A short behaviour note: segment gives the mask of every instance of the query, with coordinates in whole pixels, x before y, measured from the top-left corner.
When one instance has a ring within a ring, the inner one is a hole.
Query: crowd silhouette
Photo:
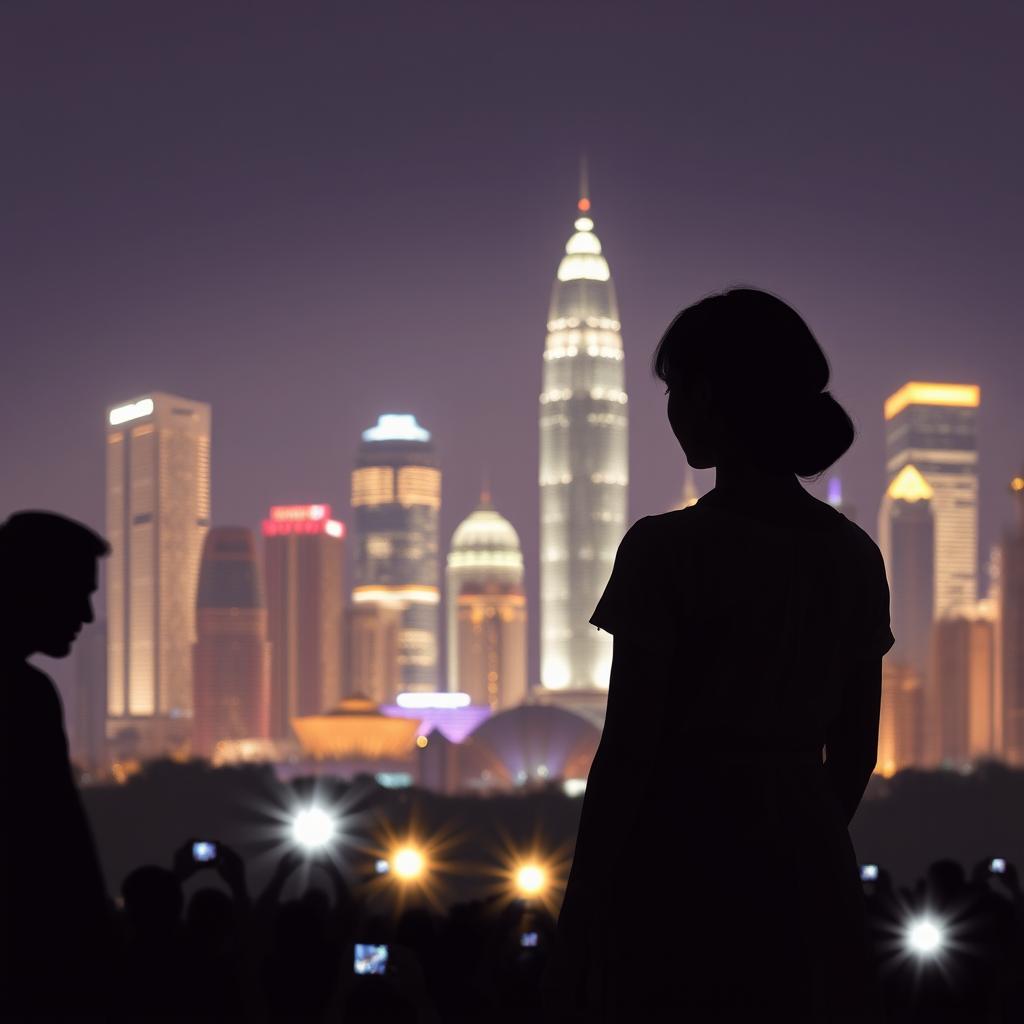
[[[573,865],[557,923],[540,901],[496,899],[459,904],[444,912],[417,902],[385,909],[365,896],[364,875],[347,876],[328,850],[315,856],[287,848],[260,894],[251,899],[244,860],[224,842],[189,838],[161,864],[141,865],[124,877],[118,901],[109,900],[90,829],[72,776],[59,697],[51,680],[27,661],[34,653],[65,657],[80,629],[92,620],[91,597],[107,544],[89,528],[49,512],[17,513],[0,526],[0,653],[3,777],[3,958],[0,997],[4,1020],[356,1022],[512,1021],[543,1014],[551,1021],[717,1021],[1000,1022],[1024,1019],[1024,902],[1015,865],[993,856],[966,873],[955,861],[936,860],[917,884],[900,890],[879,865],[858,869],[848,831],[875,763],[882,657],[891,645],[886,580],[877,547],[839,512],[809,496],[797,480],[828,467],[853,441],[852,423],[827,390],[828,363],[801,317],[774,296],[739,288],[702,301],[676,317],[658,348],[654,370],[669,388],[669,422],[692,466],[717,468],[717,486],[692,508],[638,521],[624,539],[593,623],[616,637],[606,722],[584,800]],[[648,859],[671,862],[671,872],[650,873]]]

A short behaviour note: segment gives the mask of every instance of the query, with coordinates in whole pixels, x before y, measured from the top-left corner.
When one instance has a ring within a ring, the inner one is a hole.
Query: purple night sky
[[[0,18],[0,114],[6,130],[1,237],[5,368],[0,423],[5,513],[21,507],[56,508],[102,528],[104,406],[158,388],[213,403],[213,522],[256,525],[270,504],[328,500],[347,522],[347,480],[359,434],[382,411],[413,411],[435,435],[445,471],[441,545],[474,503],[487,469],[497,505],[523,536],[533,621],[531,664],[536,664],[538,390],[549,288],[573,218],[579,154],[588,153],[594,217],[619,292],[631,403],[631,518],[663,511],[678,499],[684,463],[664,421],[663,393],[648,367],[660,331],[683,304],[734,283],[775,290],[804,313],[833,362],[835,393],[855,418],[861,437],[839,467],[860,522],[873,533],[883,478],[882,399],[910,377],[981,384],[982,562],[1010,510],[1004,486],[1024,460],[1022,109],[1024,8],[1012,2],[854,5],[522,3],[35,3],[7,4]]]

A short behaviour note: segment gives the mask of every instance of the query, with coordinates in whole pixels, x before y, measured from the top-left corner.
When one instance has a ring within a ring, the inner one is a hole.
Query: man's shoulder
[[[0,682],[4,702],[10,708],[15,708],[23,713],[35,716],[56,716],[59,721],[62,716],[62,708],[58,692],[53,682],[45,672],[27,662],[22,661],[2,666],[0,670],[3,678]]]

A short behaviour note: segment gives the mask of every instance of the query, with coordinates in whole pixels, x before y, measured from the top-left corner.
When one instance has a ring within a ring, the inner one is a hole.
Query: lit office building
[[[401,667],[399,663],[399,639],[402,632],[403,609],[378,603],[354,604],[346,610],[344,691],[346,697],[368,698],[379,705],[392,700],[402,691]]]
[[[612,655],[612,638],[588,623],[610,575],[617,547],[626,529],[628,470],[628,422],[621,332],[617,302],[608,266],[590,216],[590,201],[584,194],[552,291],[543,361],[543,385],[539,408],[541,517],[540,590],[541,696],[598,715],[603,714]]]
[[[906,465],[892,480],[882,500],[879,516],[879,545],[885,564],[889,583],[892,630],[896,640],[886,659],[909,666],[923,679],[929,666],[934,603],[935,553],[935,525],[932,504],[934,491],[914,465]]]
[[[964,767],[979,759],[997,756],[999,714],[995,699],[994,650],[994,621],[986,602],[979,602],[975,610],[938,620],[934,627],[930,690],[933,701],[930,718],[932,748],[926,757],[929,763],[952,767]]]
[[[106,534],[112,549],[107,568],[108,677],[107,696],[108,733],[122,756],[150,757],[185,748],[190,738],[192,707],[192,645],[195,639],[195,604],[201,552],[210,517],[210,405],[168,394],[155,392],[107,410],[106,482]]]
[[[477,508],[455,529],[447,561],[446,594],[447,598],[448,680],[449,691],[469,693],[472,703],[496,710],[519,705],[527,696],[526,632],[527,622],[526,598],[523,586],[523,560],[517,532],[508,520],[495,511],[486,492]]]
[[[429,432],[419,425],[413,415],[381,415],[376,425],[364,431],[351,481],[355,548],[353,606],[372,605],[396,609],[401,613],[398,660],[402,690],[436,691],[438,687],[439,621],[439,515],[441,500],[441,474]],[[389,703],[395,694],[384,694],[383,698]]]
[[[271,645],[270,735],[277,740],[290,736],[290,722],[294,717],[314,715],[335,706],[342,696],[343,648],[343,563],[344,525],[332,518],[329,504],[272,506],[262,526],[268,626]]]
[[[214,527],[208,532],[204,545],[196,604],[197,641],[193,649],[194,727],[193,752],[210,757],[219,742],[269,737],[270,650],[267,638],[267,614],[263,596],[255,540],[252,531],[243,527]]]
[[[938,741],[933,740],[935,703],[929,675],[933,624],[935,532],[932,504],[933,490],[914,465],[905,465],[891,482],[880,505],[878,535],[890,587],[890,617],[896,642],[886,656],[883,683],[883,731],[887,737],[879,764],[891,765],[891,771],[923,763]]]
[[[887,778],[904,769],[919,766],[922,762],[924,698],[920,677],[911,667],[892,662],[887,657],[883,662],[882,693],[879,726],[876,771]]]
[[[908,464],[915,466],[933,491],[931,502],[935,525],[935,553],[933,615],[935,619],[973,607],[978,597],[978,487],[976,421],[981,392],[976,385],[909,382],[885,401],[887,476],[890,484]]]
[[[1015,524],[1004,532],[1001,548],[997,627],[998,675],[1002,716],[1002,751],[1007,762],[1016,766],[1024,766],[1024,476],[1017,476],[1011,482],[1010,490],[1015,506]]]

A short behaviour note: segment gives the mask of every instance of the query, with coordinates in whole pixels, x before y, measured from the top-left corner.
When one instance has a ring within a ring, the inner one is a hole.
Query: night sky
[[[521,532],[526,559],[536,664],[538,390],[549,288],[573,219],[580,153],[588,154],[594,219],[619,293],[630,400],[631,518],[665,510],[678,499],[684,463],[664,420],[664,392],[648,370],[658,335],[676,311],[708,292],[743,282],[777,292],[802,311],[833,362],[833,391],[853,415],[861,436],[839,467],[860,522],[873,533],[883,474],[882,399],[910,377],[981,384],[982,561],[1010,511],[1005,482],[1024,462],[1024,348],[1022,344],[1024,9],[1019,3],[795,4],[411,3],[25,2],[0,12],[0,116],[5,129],[0,216],[4,382],[0,419],[4,513],[22,507],[55,508],[103,528],[104,407],[158,388],[213,403],[213,522],[256,525],[269,504],[329,500],[347,522],[348,475],[360,432],[383,411],[411,411],[435,434],[445,475],[441,546],[475,502],[486,470],[497,506]]]

